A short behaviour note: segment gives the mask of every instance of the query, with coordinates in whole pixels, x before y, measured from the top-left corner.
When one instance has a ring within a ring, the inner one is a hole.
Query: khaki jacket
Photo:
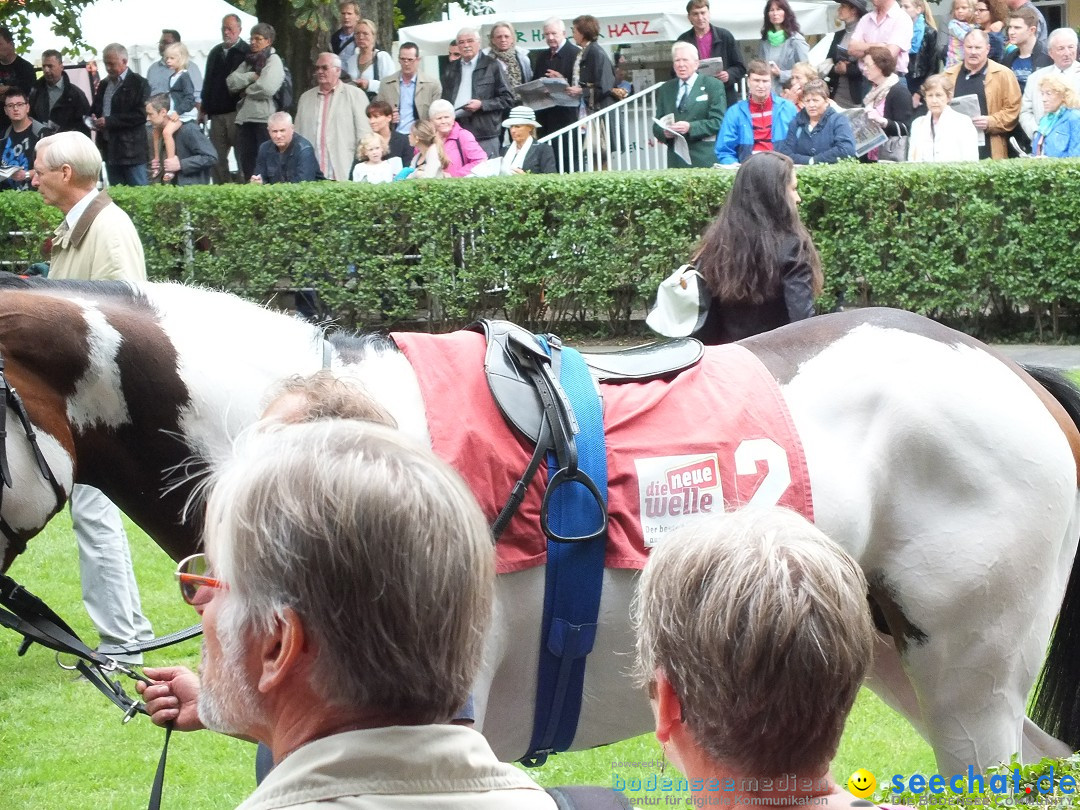
[[[128,215],[113,202],[106,192],[100,192],[90,204],[67,235],[54,237],[49,274],[51,279],[146,281],[144,251],[134,225]]]
[[[436,79],[418,72],[415,79],[417,85],[415,94],[416,120],[421,121],[427,120],[429,116],[429,108],[432,102],[440,98],[442,93],[441,83]],[[393,107],[399,107],[400,101],[400,83],[401,73],[398,71],[385,78],[381,83],[377,98],[387,102]]]
[[[1008,157],[1008,137],[1018,123],[1021,104],[1021,93],[1015,74],[1008,68],[988,59],[984,83],[989,123],[986,133],[990,144],[992,159],[1004,159]],[[945,73],[955,83],[963,64],[959,63],[947,69]]]
[[[327,122],[326,140],[328,165],[324,165],[317,129],[321,112],[321,101],[317,86],[300,95],[295,123],[295,130],[312,144],[324,176],[339,181],[349,180],[358,144],[361,138],[371,133],[366,113],[368,102],[366,93],[355,85],[340,80],[333,91]]]

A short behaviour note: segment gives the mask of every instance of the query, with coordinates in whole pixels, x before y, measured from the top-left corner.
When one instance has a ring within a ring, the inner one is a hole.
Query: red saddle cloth
[[[776,382],[751,352],[736,345],[706,347],[702,362],[671,380],[601,385],[607,454],[610,522],[606,566],[641,569],[649,549],[678,525],[753,502],[786,506],[813,520],[812,496],[804,451]],[[424,401],[433,450],[460,473],[478,500],[489,522],[493,522],[529,461],[533,446],[505,421],[491,395],[484,374],[485,337],[476,332],[462,331],[443,335],[395,333],[391,336],[416,371]],[[545,563],[547,543],[539,527],[540,504],[548,475],[543,465],[497,547],[498,571],[505,574]]]

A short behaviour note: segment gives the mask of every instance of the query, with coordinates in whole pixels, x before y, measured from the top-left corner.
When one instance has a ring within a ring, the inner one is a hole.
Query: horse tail
[[[1031,708],[1031,717],[1043,730],[1069,745],[1072,750],[1080,749],[1080,656],[1077,652],[1080,647],[1080,567],[1075,556],[1064,597],[1050,641],[1048,653],[1036,686]],[[1062,406],[1076,425],[1080,428],[1080,390],[1055,369],[1024,366],[1025,370],[1049,392]]]

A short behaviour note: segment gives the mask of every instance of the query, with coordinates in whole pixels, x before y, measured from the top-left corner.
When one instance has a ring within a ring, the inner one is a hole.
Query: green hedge
[[[722,201],[733,176],[728,171],[702,170],[597,175],[496,178],[487,180],[410,182],[385,186],[327,183],[269,187],[113,188],[113,197],[132,215],[142,237],[150,276],[230,289],[253,300],[266,301],[276,287],[315,287],[325,303],[349,325],[371,325],[425,311],[434,328],[447,328],[489,311],[541,326],[599,322],[617,333],[645,308],[660,279],[683,261]],[[1080,233],[1080,161],[1015,160],[925,167],[907,165],[810,167],[799,172],[803,216],[822,254],[827,280],[824,310],[841,301],[898,306],[978,330],[1047,313],[1072,315],[1080,302],[1080,278],[1073,255]],[[40,243],[60,217],[34,193],[0,193],[0,231],[24,231],[30,235],[9,242],[3,258],[24,262],[40,260]]]

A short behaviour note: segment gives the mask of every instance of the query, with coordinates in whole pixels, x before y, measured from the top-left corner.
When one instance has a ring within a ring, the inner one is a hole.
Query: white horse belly
[[[871,579],[879,577],[895,595],[906,618],[927,637],[924,643],[910,643],[901,659],[915,691],[902,704],[917,697],[922,716],[912,718],[933,743],[943,773],[958,770],[970,762],[983,768],[1020,750],[1026,699],[1041,662],[1076,550],[1077,492],[1075,464],[1062,430],[1025,382],[992,355],[967,345],[948,345],[902,331],[863,325],[805,363],[783,390],[807,454],[817,525],[853,553]]]

